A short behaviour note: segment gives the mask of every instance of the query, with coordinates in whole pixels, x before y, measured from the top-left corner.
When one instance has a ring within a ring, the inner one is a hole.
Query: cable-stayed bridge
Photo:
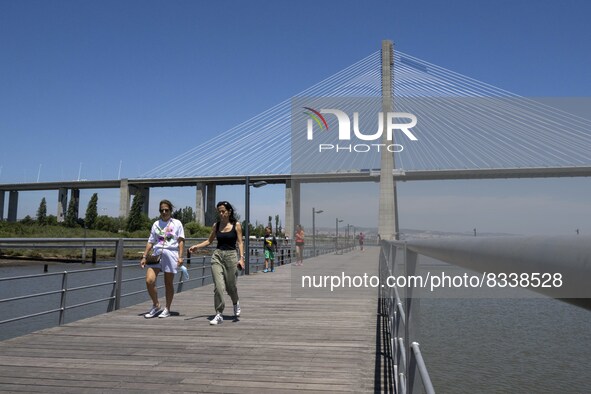
[[[121,189],[121,215],[128,213],[130,194],[140,191],[148,198],[150,186],[196,186],[196,206],[201,218],[215,207],[215,185],[245,183],[247,196],[251,180],[259,179],[284,184],[292,197],[286,197],[286,222],[297,223],[299,214],[297,204],[300,182],[363,181],[384,180],[383,156],[389,156],[394,162],[386,177],[399,180],[509,177],[590,176],[591,122],[541,102],[518,96],[401,53],[394,53],[391,89],[395,112],[414,115],[418,123],[411,128],[416,142],[396,128],[392,139],[368,138],[375,128],[376,113],[384,109],[384,52],[376,52],[361,61],[278,105],[135,179],[34,184],[0,185],[0,219],[3,215],[5,191],[10,192],[9,219],[15,219],[19,190],[59,190],[58,211],[65,211],[68,189],[76,200],[80,189],[116,187]],[[521,270],[527,274],[528,285],[552,296],[590,309],[588,290],[589,265],[588,238],[502,238],[453,239],[392,242],[381,239],[379,274],[392,279],[396,266],[409,278],[415,275],[419,254],[484,272],[482,282],[492,274]],[[420,375],[426,388],[431,386],[419,348],[414,336],[419,300],[407,289],[401,299],[396,286],[380,291],[377,338],[383,338],[385,345],[376,346],[376,354],[388,358],[386,388],[401,388],[400,392],[412,392],[414,377]],[[342,138],[348,132],[328,109],[364,110],[371,114],[353,126],[357,140]],[[332,269],[343,274],[367,266],[360,256],[351,259],[351,266],[343,266],[342,256],[334,255],[332,268],[324,256],[321,264],[308,264],[314,269]],[[318,359],[318,350],[313,348],[311,361],[301,351],[296,355],[277,347],[272,356],[288,354],[290,366],[296,359],[307,367]],[[322,323],[315,333],[327,326],[315,314],[335,310],[332,299],[323,311],[315,302],[313,310],[302,315],[312,317],[307,325]],[[344,366],[350,386],[331,386],[335,381],[328,382],[322,389],[360,391],[357,377],[351,378],[351,367]],[[261,310],[253,301],[250,314],[268,330],[268,302]],[[360,312],[345,314],[338,308],[337,316],[344,317],[348,327],[362,327],[374,318],[365,316],[361,324],[349,324]],[[369,370],[359,364],[359,350],[372,348],[361,342],[353,344],[355,371]],[[533,284],[551,273],[555,288],[547,289]],[[302,388],[300,375],[294,381],[282,380],[276,387]],[[237,158],[235,167],[220,162],[219,157],[230,152]],[[337,338],[340,347],[348,344],[331,328],[330,336],[321,337],[323,342]],[[256,275],[245,281],[256,294],[261,293]],[[30,368],[46,368],[45,361],[36,355]],[[315,128],[312,108],[323,116],[325,131],[320,121]],[[181,373],[175,384],[194,384]],[[289,286],[286,281],[276,287],[284,297]],[[301,347],[300,329],[295,329],[296,343],[287,345]],[[395,145],[393,155],[383,154],[388,143]],[[97,325],[100,332],[112,339],[112,332]],[[268,388],[268,372],[260,378],[264,388]],[[10,367],[23,372],[20,358]],[[194,322],[184,318],[188,330],[194,330]],[[194,352],[193,358],[211,353],[207,350]],[[365,338],[362,331],[346,338]],[[129,319],[118,325],[128,331]],[[31,383],[30,376],[24,376],[19,383]],[[121,356],[120,347],[114,346],[114,355]],[[264,310],[262,319],[251,313]],[[279,297],[283,310],[288,302]],[[261,327],[252,326],[251,330],[261,333]],[[375,310],[362,304],[364,312]],[[334,355],[331,351],[327,357],[331,363]],[[227,387],[241,385],[233,381]],[[296,309],[303,314],[300,302]],[[81,338],[80,332],[70,331]]]
[[[382,51],[376,52],[256,116],[228,130],[134,179],[98,181],[55,182],[0,185],[0,219],[4,218],[5,193],[9,192],[8,219],[16,221],[19,191],[36,190],[58,190],[58,218],[65,215],[69,190],[71,199],[78,200],[80,189],[121,188],[120,216],[127,216],[131,196],[140,190],[146,199],[145,210],[149,207],[149,188],[167,186],[197,186],[196,209],[199,221],[206,221],[206,213],[214,210],[216,185],[244,183],[247,176],[252,180],[263,179],[271,183],[285,183],[290,190],[295,186],[295,196],[299,193],[297,182],[362,181],[377,181],[381,166],[380,157],[386,146],[380,146],[379,140],[339,140],[340,120],[325,112],[326,131],[314,125],[313,140],[306,139],[307,111],[304,107],[319,110],[330,108],[343,108],[355,124],[352,112],[359,112],[358,127],[366,138],[377,128],[384,86]],[[415,114],[418,123],[411,130],[418,140],[410,142],[400,130],[394,130],[392,140],[394,163],[393,177],[397,180],[578,176],[591,176],[591,121],[552,106],[550,102],[525,98],[396,50],[391,59],[391,92],[394,112]],[[234,159],[229,166],[218,159],[230,152]],[[286,214],[292,224],[298,221],[297,206],[294,214]]]
[[[573,169],[590,166],[591,136],[591,121],[578,117],[535,100],[525,98],[400,52],[394,52],[392,87],[395,111],[399,112],[420,113],[414,132],[420,141],[404,145],[405,150],[394,155],[396,168],[412,177],[412,172],[439,171],[449,177],[454,170],[491,170],[537,169],[538,173],[551,173],[553,169]],[[145,173],[143,178],[179,178],[211,176],[263,175],[345,172],[379,168],[379,154],[362,152],[328,164],[316,155],[308,155],[293,143],[292,133],[300,132],[292,129],[292,114],[299,114],[304,110],[300,107],[293,107],[294,103],[305,102],[310,106],[327,98],[334,98],[331,103],[342,104],[352,99],[362,100],[372,107],[381,97],[381,79],[380,50],[347,68],[239,125]],[[219,162],[219,156],[231,151],[239,164],[232,166]],[[368,128],[375,129],[378,122],[371,118]]]

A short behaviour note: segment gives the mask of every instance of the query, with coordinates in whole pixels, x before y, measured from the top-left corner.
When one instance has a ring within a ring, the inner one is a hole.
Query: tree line
[[[47,214],[47,202],[43,196],[36,214],[36,219],[27,216],[20,222],[26,224],[36,224],[42,226],[55,226],[60,225],[71,228],[83,228],[91,230],[98,230],[117,233],[124,230],[130,233],[141,231],[149,231],[153,222],[159,218],[150,218],[143,212],[144,198],[139,191],[134,196],[128,218],[114,217],[98,214],[98,194],[94,193],[91,197],[86,209],[84,218],[79,217],[77,210],[77,202],[72,199],[69,203],[63,223],[59,223],[56,216]],[[188,237],[207,237],[211,231],[210,227],[204,226],[196,222],[196,215],[192,208],[188,206],[175,210],[171,215],[182,222]],[[275,236],[282,236],[283,234],[279,215],[276,214],[273,227],[273,217],[269,215],[267,226],[257,223],[249,225],[249,234],[261,238],[265,233],[265,226],[271,227]],[[244,220],[242,224],[244,229],[246,224]],[[236,214],[238,221],[240,216]]]

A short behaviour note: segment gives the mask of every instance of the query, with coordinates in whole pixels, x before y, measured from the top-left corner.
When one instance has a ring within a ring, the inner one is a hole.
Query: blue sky
[[[591,89],[591,27],[588,22],[591,6],[586,0],[410,1],[156,1],[32,1],[0,0],[0,137],[0,183],[118,178],[134,177],[248,119],[378,50],[382,39],[392,39],[397,49],[460,73],[524,96],[589,96]],[[478,227],[492,231],[569,233],[590,222],[591,214],[587,203],[591,190],[589,179],[539,180],[520,184],[495,181],[401,184],[401,202],[409,209],[402,216],[402,227],[462,231]],[[267,215],[283,214],[283,188],[269,186],[254,191],[253,218],[265,221]],[[367,212],[361,208],[356,216],[347,207],[318,219],[320,225],[334,225],[334,217],[349,215],[351,224],[373,226],[377,220],[369,203]],[[18,215],[34,214],[42,197],[47,196],[50,212],[58,193],[22,193]],[[177,189],[153,191],[152,202],[167,196],[181,206],[192,204],[193,192]],[[98,203],[104,213],[117,214],[118,194],[101,192]],[[218,197],[235,201],[241,209],[242,189],[227,188],[218,192]],[[540,198],[539,209],[519,205],[524,197]],[[543,225],[533,222],[550,211],[557,216]],[[428,208],[445,200],[445,207],[425,218]],[[504,210],[509,206],[521,206],[522,219]],[[479,207],[484,202],[494,214],[486,216]],[[83,192],[81,207],[83,211],[91,192]],[[471,196],[472,205],[458,198]],[[574,217],[569,211],[575,206],[580,209]],[[325,196],[326,205],[332,204],[330,193]],[[370,185],[358,193],[371,193]],[[468,205],[474,210],[461,211]]]

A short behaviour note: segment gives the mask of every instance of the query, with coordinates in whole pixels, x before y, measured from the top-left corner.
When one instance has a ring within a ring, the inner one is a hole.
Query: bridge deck
[[[374,392],[377,291],[351,297],[329,297],[291,292],[291,275],[319,268],[339,273],[365,265],[371,272],[378,263],[377,248],[362,253],[357,251],[338,256],[328,255],[305,261],[304,267],[280,266],[275,273],[241,276],[238,283],[243,313],[238,322],[232,320],[230,299],[226,296],[228,314],[222,326],[210,326],[207,320],[213,316],[212,285],[176,294],[172,310],[179,313],[166,319],[145,319],[140,315],[148,309],[150,302],[4,341],[0,347],[0,391],[53,392],[183,392],[268,393],[311,392]]]

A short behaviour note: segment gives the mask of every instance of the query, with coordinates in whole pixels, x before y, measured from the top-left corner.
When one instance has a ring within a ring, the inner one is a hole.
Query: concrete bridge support
[[[205,225],[210,226],[214,224],[216,217],[216,183],[206,183],[206,202],[205,221]]]
[[[72,189],[70,193],[71,204],[73,204],[76,219],[77,218],[79,218],[79,214],[80,194],[80,190],[78,189]]]
[[[295,233],[295,226],[300,223],[300,182],[294,179],[286,181],[285,198],[285,234],[292,240]]]
[[[394,157],[392,153],[382,149],[381,156],[379,210],[378,233],[382,240],[391,240],[398,239],[398,224],[396,194],[396,187],[393,174],[394,164]],[[392,41],[384,40],[382,43],[382,110],[384,118],[384,125],[387,124],[387,113],[393,111],[392,84],[393,46]],[[394,143],[387,140],[387,133],[384,133],[381,142],[385,144]]]
[[[4,191],[0,191],[0,221],[3,221],[4,219],[4,213],[5,197],[5,193]]]
[[[149,187],[145,186],[139,187],[134,185],[130,185],[128,179],[121,179],[120,184],[120,203],[119,216],[125,218],[129,217],[131,202],[131,198],[137,194],[138,192],[142,194],[143,200],[142,212],[149,216],[150,192]]]
[[[202,225],[205,225],[205,208],[204,204],[205,198],[205,184],[200,182],[196,184],[196,199],[195,208],[196,222]]]
[[[138,194],[136,193],[141,193],[143,200],[142,212],[147,215],[149,216],[150,198],[150,191],[149,187],[145,186],[144,187],[130,186],[130,190],[131,196],[134,196]]]
[[[8,214],[8,218],[7,218],[9,222],[16,222],[17,220],[18,198],[18,191],[10,191],[9,194]]]
[[[120,184],[120,203],[119,216],[124,218],[128,217],[130,209],[130,193],[128,181],[127,179],[121,179]]]
[[[66,188],[60,188],[58,189],[57,212],[57,221],[61,223],[62,222],[64,222],[67,211],[67,197],[68,189]]]

